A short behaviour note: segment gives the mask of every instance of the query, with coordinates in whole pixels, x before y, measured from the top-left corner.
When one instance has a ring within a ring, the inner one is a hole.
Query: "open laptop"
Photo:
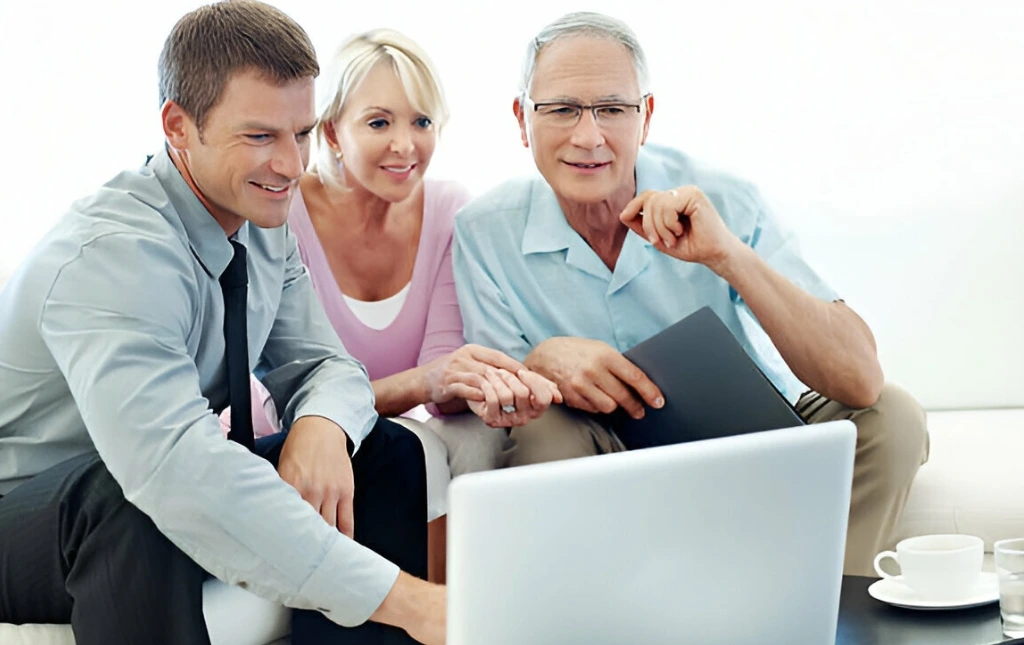
[[[835,641],[855,442],[855,427],[849,420],[459,476],[449,487],[448,542],[448,645],[646,645],[782,643],[789,645],[833,645]]]
[[[635,420],[621,410],[605,418],[628,450],[802,425],[804,421],[789,402],[760,370],[726,326],[710,308],[704,307],[623,354],[644,372],[664,392],[666,404],[661,409],[647,408],[643,419]]]

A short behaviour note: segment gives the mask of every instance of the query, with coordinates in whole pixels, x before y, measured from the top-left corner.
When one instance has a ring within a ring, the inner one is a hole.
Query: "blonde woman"
[[[443,580],[445,490],[451,474],[496,467],[496,458],[506,438],[504,428],[518,426],[540,415],[551,403],[563,400],[555,385],[504,354],[484,347],[464,344],[461,318],[452,275],[451,250],[454,214],[470,197],[457,182],[424,179],[448,111],[439,79],[425,53],[408,38],[392,30],[381,29],[351,37],[342,44],[324,74],[317,132],[317,158],[301,179],[288,219],[316,292],[344,346],[368,368],[379,415],[393,417],[415,431],[424,443],[428,476],[428,517],[431,522],[431,579]],[[274,432],[278,422],[268,394],[258,387],[253,397],[256,434]],[[425,424],[405,415],[426,405]]]

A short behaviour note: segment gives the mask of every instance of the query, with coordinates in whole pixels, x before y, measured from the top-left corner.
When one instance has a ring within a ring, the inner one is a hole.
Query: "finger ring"
[[[503,405],[502,408],[502,412],[506,413],[507,414],[511,414],[516,412],[516,408],[515,405]]]

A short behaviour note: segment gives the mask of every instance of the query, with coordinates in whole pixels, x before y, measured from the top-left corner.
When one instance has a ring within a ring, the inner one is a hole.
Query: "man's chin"
[[[563,199],[580,204],[595,204],[609,199],[613,194],[606,182],[583,181],[575,180],[561,182],[559,186],[553,186],[554,191]]]
[[[288,211],[286,210],[282,213],[262,213],[257,216],[248,217],[248,221],[253,225],[265,229],[273,229],[282,226],[287,222],[288,216]]]

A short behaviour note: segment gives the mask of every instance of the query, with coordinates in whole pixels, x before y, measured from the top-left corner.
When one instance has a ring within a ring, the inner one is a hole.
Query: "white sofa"
[[[277,604],[258,597],[245,590],[211,579],[204,586],[204,610],[212,645],[288,645],[287,636],[290,630],[289,611]],[[0,645],[76,645],[70,625],[10,625],[0,624]]]
[[[909,536],[933,533],[962,533],[976,535],[984,539],[989,553],[994,541],[1010,537],[1024,537],[1024,479],[1020,475],[1024,453],[1024,409],[930,412],[928,418],[931,447],[930,459],[920,470],[912,488],[901,522],[892,542]]]

